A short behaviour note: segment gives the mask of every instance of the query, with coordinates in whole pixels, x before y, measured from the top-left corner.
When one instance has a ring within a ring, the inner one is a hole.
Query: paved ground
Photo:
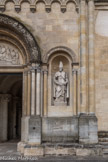
[[[108,157],[83,157],[67,156],[53,156],[39,157],[41,158],[35,157],[24,157],[19,153],[17,151],[17,143],[13,142],[8,142],[6,143],[0,143],[0,162],[5,161],[17,161],[24,162],[28,161],[27,162],[31,161],[35,162],[33,161],[40,162],[108,162]]]

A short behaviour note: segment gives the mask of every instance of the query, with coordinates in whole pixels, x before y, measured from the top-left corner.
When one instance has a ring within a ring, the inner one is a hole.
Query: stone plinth
[[[74,141],[72,142],[78,141],[78,117],[76,116],[74,117],[44,117],[42,120],[42,139],[43,141],[52,142],[67,142]]]
[[[97,123],[97,119],[95,115],[85,115],[81,114],[79,117],[79,142],[82,143],[86,143],[84,144],[88,143],[92,144],[93,143],[98,143],[98,132]]]
[[[28,139],[29,143],[33,144],[31,143],[35,144],[33,143],[37,144],[41,144],[41,118],[37,116],[31,116],[29,120],[29,141]]]
[[[31,116],[27,117],[23,117],[22,120],[22,136],[21,141],[23,141],[33,145],[36,144],[34,145],[38,144],[38,146],[41,142],[41,118],[38,116]]]
[[[57,156],[62,155],[65,156],[63,155],[80,156],[78,157],[86,156],[84,157],[89,156],[100,156],[104,155],[104,152],[108,150],[103,149],[103,146],[98,144],[87,145],[74,143],[46,143],[39,145],[41,146],[34,145],[34,146],[24,143],[19,143],[19,146],[18,144],[17,150],[23,154],[25,156],[46,156],[51,155],[51,156],[55,155]]]

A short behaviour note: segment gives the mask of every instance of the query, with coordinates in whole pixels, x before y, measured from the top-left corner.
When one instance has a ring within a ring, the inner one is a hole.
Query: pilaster
[[[81,113],[85,113],[83,114],[87,113],[87,39],[86,24],[86,0],[81,0],[80,3],[80,109]]]
[[[89,33],[88,38],[89,38],[88,43],[88,54],[89,58],[88,56],[89,61],[88,59],[89,63],[89,90],[88,88],[89,92],[88,90],[89,94],[88,96],[89,98],[89,113],[91,114],[95,114],[95,57],[94,42],[94,0],[88,0],[88,25],[89,31],[88,35]]]

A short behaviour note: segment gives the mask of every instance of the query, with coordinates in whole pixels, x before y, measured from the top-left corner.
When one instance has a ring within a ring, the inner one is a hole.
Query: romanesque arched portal
[[[37,70],[40,66],[40,64],[41,56],[39,47],[34,37],[33,36],[25,26],[18,21],[14,19],[11,17],[1,14],[0,15],[0,113],[0,132],[2,132],[0,136],[0,141],[5,141],[9,139],[20,137],[22,135],[21,130],[21,118],[22,116],[22,121],[25,116],[30,116],[31,112],[31,106],[33,110],[34,109],[33,105],[34,99],[33,101],[34,91],[33,91],[35,84],[34,80],[35,81],[33,77],[36,77]],[[22,122],[22,128],[24,124]],[[32,95],[32,100],[31,98]]]

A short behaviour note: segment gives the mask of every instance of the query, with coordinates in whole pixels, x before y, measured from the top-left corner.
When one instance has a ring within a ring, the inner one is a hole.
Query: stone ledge
[[[24,155],[25,156],[38,156],[55,155],[65,155],[82,156],[99,156],[108,155],[108,149],[103,147],[105,146],[104,145],[98,144],[92,145],[94,144],[88,145],[86,145],[74,143],[69,144],[67,143],[57,143],[59,144],[46,143],[42,144],[39,146],[36,145],[32,146],[28,144],[26,144],[22,142],[21,141],[18,145],[18,151]]]

